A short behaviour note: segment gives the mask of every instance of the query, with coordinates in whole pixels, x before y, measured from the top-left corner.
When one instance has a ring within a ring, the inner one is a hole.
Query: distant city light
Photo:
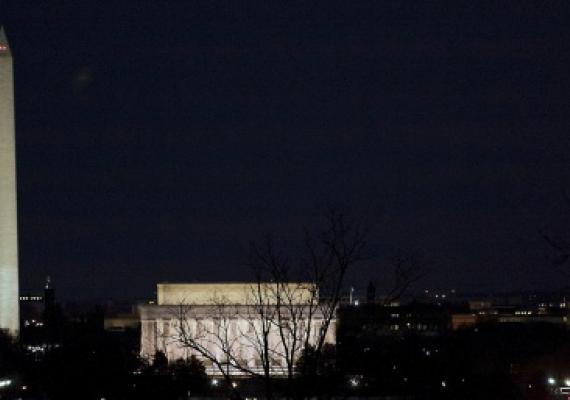
[[[565,386],[570,387],[570,379],[566,378],[564,381]]]
[[[441,384],[442,387],[445,388],[447,387],[447,385],[446,381],[442,381]]]
[[[32,353],[44,353],[47,349],[47,344],[44,344],[40,345],[28,345],[26,346],[26,350]],[[58,347],[56,346],[54,345],[54,347]]]
[[[356,388],[360,386],[361,385],[362,377],[363,376],[358,375],[357,376],[353,376],[349,379],[349,383],[352,388]]]
[[[219,381],[215,378],[214,377],[211,381],[212,386],[218,386]]]
[[[0,388],[6,387],[11,385],[12,384],[12,380],[10,379],[2,379],[4,380],[0,380]]]
[[[552,377],[548,377],[547,381],[549,385],[554,385],[556,384],[556,380]]]
[[[232,384],[231,384],[233,388],[236,388],[238,386],[237,383],[238,382],[232,382]]]

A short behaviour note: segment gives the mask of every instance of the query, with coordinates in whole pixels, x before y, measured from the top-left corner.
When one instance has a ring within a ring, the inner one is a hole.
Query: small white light
[[[447,387],[447,385],[446,381],[442,381],[441,384],[442,387],[445,388]]]
[[[565,386],[570,387],[570,379],[566,378],[564,381]]]
[[[211,383],[213,386],[217,386],[218,384],[218,380],[214,378],[215,379],[212,379]]]
[[[552,377],[549,377],[547,381],[549,385],[554,385],[556,384],[556,380]]]
[[[232,387],[235,388],[238,386],[236,382],[232,382]]]

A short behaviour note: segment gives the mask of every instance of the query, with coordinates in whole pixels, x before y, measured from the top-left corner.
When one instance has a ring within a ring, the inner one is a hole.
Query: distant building
[[[105,307],[104,326],[104,330],[112,332],[123,332],[131,330],[140,330],[140,319],[137,307],[129,303],[127,304],[109,304]]]
[[[187,358],[194,355],[203,361],[209,374],[216,375],[217,371],[209,360],[196,351],[180,344],[180,324],[183,322],[194,339],[219,361],[224,363],[229,355],[220,348],[219,337],[224,335],[226,343],[231,343],[232,355],[250,370],[261,370],[262,364],[255,344],[262,322],[259,305],[286,313],[286,309],[276,304],[270,293],[278,290],[276,284],[264,282],[262,299],[256,298],[253,290],[256,283],[215,283],[203,284],[163,283],[157,286],[157,304],[145,304],[139,306],[141,325],[141,356],[151,358],[159,351],[163,352],[170,361]],[[285,360],[278,356],[282,339],[277,328],[271,328],[268,343],[274,349],[275,359],[271,359],[271,373],[277,375],[285,373]],[[301,284],[290,304],[304,311],[308,306],[314,287],[309,284]],[[313,345],[322,323],[322,316],[315,306],[315,313],[313,318],[301,321],[307,327],[310,320],[312,336],[308,340]],[[325,337],[327,343],[335,343],[335,322],[333,320]],[[180,310],[185,310],[184,321],[180,320]],[[240,374],[240,370],[233,370],[232,374]]]
[[[50,276],[47,276],[43,294],[35,293],[22,293],[19,298],[20,308],[20,315],[21,319],[20,324],[23,329],[31,327],[44,327],[44,325],[55,325],[56,311],[55,291],[52,285]]]
[[[21,325],[23,329],[32,326],[43,326],[44,314],[45,306],[44,301],[44,297],[40,295],[34,294],[21,294],[19,299],[20,303],[20,307]]]
[[[366,304],[375,304],[376,302],[376,287],[374,283],[370,281],[367,287],[366,300]]]
[[[20,324],[20,341],[28,351],[39,354],[43,354],[48,347],[58,345],[62,338],[63,321],[61,308],[56,302],[55,291],[52,285],[50,277],[48,277],[42,294],[34,293],[22,293],[19,298],[21,319]]]
[[[365,304],[361,306],[344,307],[339,310],[339,318],[343,336],[374,340],[378,337],[387,336],[404,336],[410,334],[433,337],[438,336],[448,331],[450,327],[450,316],[448,310],[436,305],[419,303],[411,303],[404,305],[387,306],[380,304]]]
[[[470,327],[482,323],[492,322],[499,323],[547,323],[560,324],[570,326],[569,313],[566,303],[541,303],[534,305],[530,304],[512,305],[493,304],[491,301],[470,301],[468,310],[451,314],[452,326],[454,330]]]

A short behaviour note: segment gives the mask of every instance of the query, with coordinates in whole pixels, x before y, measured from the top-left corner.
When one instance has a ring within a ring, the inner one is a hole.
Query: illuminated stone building
[[[181,343],[182,324],[195,341],[217,360],[226,362],[230,354],[249,370],[260,371],[262,366],[259,354],[258,339],[263,322],[261,308],[267,313],[273,313],[272,327],[269,332],[268,345],[273,351],[271,359],[271,373],[277,375],[285,373],[286,362],[282,352],[284,341],[289,343],[294,335],[303,343],[305,338],[310,345],[314,345],[316,341],[323,323],[322,309],[318,306],[318,292],[313,285],[300,283],[291,284],[285,289],[289,294],[294,293],[287,301],[287,306],[281,306],[273,295],[279,290],[275,283],[263,283],[259,285],[255,283],[213,283],[205,284],[163,283],[157,285],[157,303],[140,305],[139,310],[141,321],[141,355],[151,360],[158,350],[163,352],[170,362],[195,355],[204,362],[208,374],[215,375],[219,372],[212,361],[195,349]],[[299,328],[295,334],[291,332],[283,337],[276,323],[276,314],[280,312],[282,324],[292,325],[294,319]],[[335,331],[336,319],[332,319],[324,338],[325,343],[334,344],[336,340]],[[239,374],[245,372],[234,368],[232,374]],[[296,357],[300,355],[302,349],[299,345]],[[293,313],[298,317],[288,317]]]
[[[0,26],[0,330],[6,331],[15,337],[19,331],[18,263],[17,216],[16,187],[16,161],[15,138],[14,101],[12,58],[9,46],[3,28]]]

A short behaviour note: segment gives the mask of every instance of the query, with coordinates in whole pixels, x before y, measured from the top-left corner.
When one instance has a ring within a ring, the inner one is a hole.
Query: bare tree
[[[425,258],[416,252],[410,252],[404,255],[405,254],[401,252],[395,256],[392,263],[393,266],[394,280],[392,285],[383,301],[383,305],[387,306],[401,299],[404,294],[409,290],[412,285],[424,277],[427,273],[426,263]]]
[[[228,303],[225,299],[213,298],[211,306],[198,306],[181,303],[176,309],[176,332],[170,338],[173,342],[190,350],[204,360],[208,361],[223,378],[225,385],[230,391],[233,398],[241,398],[239,391],[236,387],[232,377],[236,372],[243,373],[253,377],[259,374],[244,362],[240,351],[236,351],[240,345],[239,341],[241,336],[232,332],[236,318],[235,306]]]
[[[561,226],[566,226],[570,220],[568,210],[570,210],[570,195],[566,190],[562,190],[562,195],[564,199],[565,206],[560,212],[558,218],[558,229],[550,227],[539,227],[538,230],[539,235],[543,238],[550,250],[548,257],[551,264],[558,269],[565,275],[570,275],[570,238],[567,233],[565,228],[561,228]]]
[[[570,241],[563,237],[559,234],[548,232],[541,230],[540,234],[546,242],[552,252],[548,255],[552,264],[558,268],[565,274],[570,274],[567,268],[570,260]]]
[[[296,372],[296,366],[303,353],[309,349],[318,358],[328,340],[334,342],[334,323],[348,271],[363,258],[366,232],[356,224],[348,223],[343,215],[332,212],[328,216],[326,229],[315,235],[306,230],[303,247],[305,254],[293,262],[274,246],[273,241],[268,238],[261,244],[252,244],[250,263],[256,277],[250,288],[247,305],[234,305],[221,301],[215,301],[216,306],[208,310],[199,310],[197,306],[180,305],[177,317],[177,340],[180,345],[189,349],[210,362],[230,386],[232,374],[238,373],[262,379],[265,383],[266,398],[271,398],[274,392],[272,375],[280,374],[289,381],[288,388],[292,388]],[[242,357],[244,350],[260,362],[259,366],[251,364],[251,357]],[[200,316],[205,311],[213,316],[214,323]]]
[[[335,320],[348,271],[364,258],[366,230],[354,223],[348,223],[342,214],[331,212],[328,216],[326,229],[315,235],[306,230],[303,246],[305,254],[295,263],[291,263],[288,257],[276,250],[272,240],[268,237],[262,245],[252,244],[251,265],[255,271],[257,282],[270,281],[275,283],[269,296],[275,306],[272,316],[271,324],[278,332],[279,344],[273,352],[285,365],[286,378],[292,383],[286,387],[291,388],[299,359],[310,348],[317,359],[321,356],[324,345],[334,334],[335,327],[331,325]]]

